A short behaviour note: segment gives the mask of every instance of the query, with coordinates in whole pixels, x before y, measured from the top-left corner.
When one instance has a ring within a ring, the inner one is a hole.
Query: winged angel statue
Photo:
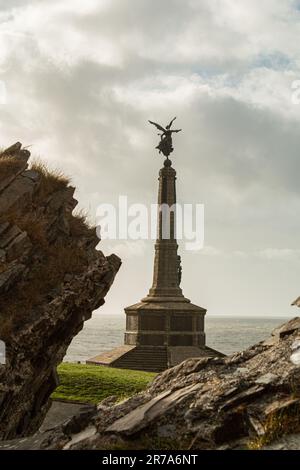
[[[180,132],[183,129],[173,130],[172,131],[171,127],[176,118],[176,117],[171,120],[171,121],[165,128],[158,124],[149,120],[149,123],[153,125],[159,130],[163,133],[158,134],[161,138],[160,142],[156,148],[161,153],[168,158],[169,156],[173,151],[172,134]]]

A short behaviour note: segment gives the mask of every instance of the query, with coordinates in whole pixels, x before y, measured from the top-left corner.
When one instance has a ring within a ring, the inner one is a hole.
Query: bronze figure
[[[177,133],[181,131],[183,129],[173,130],[172,131],[171,127],[176,118],[176,117],[171,120],[171,121],[165,128],[158,124],[154,122],[149,120],[149,122],[162,132],[161,134],[158,134],[161,138],[160,142],[156,148],[161,153],[168,158],[169,156],[173,151],[172,133]]]

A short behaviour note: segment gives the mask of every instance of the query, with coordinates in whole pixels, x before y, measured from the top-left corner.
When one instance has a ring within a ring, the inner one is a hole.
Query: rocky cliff
[[[7,439],[30,434],[38,429],[50,405],[50,395],[57,385],[56,367],[61,362],[72,339],[82,328],[85,320],[89,319],[93,311],[103,304],[106,295],[120,266],[120,259],[114,255],[106,257],[95,248],[99,241],[93,228],[88,225],[83,216],[71,214],[77,203],[73,196],[74,190],[65,177],[57,172],[50,172],[41,164],[34,164],[28,169],[29,152],[18,143],[0,154],[0,339],[6,343],[6,364],[0,364],[0,439]]]
[[[290,442],[299,448],[300,440],[299,434],[294,435],[289,441],[288,434],[300,432],[300,318],[295,318],[275,330],[269,338],[242,352],[234,354],[228,357],[216,358],[211,357],[190,359],[158,376],[147,390],[121,403],[113,404],[113,398],[104,400],[93,413],[84,413],[69,420],[64,424],[45,433],[39,433],[24,442],[10,442],[7,448],[58,449],[193,449],[225,449],[262,448],[284,436],[279,448],[288,448]]]

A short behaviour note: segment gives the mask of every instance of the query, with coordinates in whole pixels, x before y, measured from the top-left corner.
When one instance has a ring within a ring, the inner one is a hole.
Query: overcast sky
[[[183,132],[175,136],[175,151],[172,157],[177,173],[178,202],[205,204],[205,249],[198,253],[187,252],[180,246],[183,264],[183,287],[185,295],[195,303],[207,308],[209,314],[260,315],[295,315],[299,313],[289,305],[300,293],[300,106],[292,102],[292,83],[300,78],[300,1],[290,0],[45,0],[0,0],[0,145],[4,147],[18,141],[31,146],[32,153],[71,176],[80,206],[88,210],[93,220],[98,204],[117,201],[119,195],[128,195],[130,202],[156,203],[157,191],[157,174],[163,160],[154,149],[158,137],[146,119],[165,123],[176,114]],[[114,252],[122,257],[123,264],[102,313],[122,314],[124,307],[140,300],[148,291],[152,280],[153,244],[152,240],[140,242],[101,242],[100,247],[106,254]]]

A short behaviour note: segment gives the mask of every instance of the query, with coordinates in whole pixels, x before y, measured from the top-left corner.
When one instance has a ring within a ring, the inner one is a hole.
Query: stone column
[[[148,295],[147,300],[150,298],[177,297],[183,298],[182,290],[179,286],[179,277],[178,272],[179,268],[178,247],[175,235],[176,223],[176,214],[175,210],[176,198],[176,171],[171,165],[171,161],[167,159],[164,163],[164,167],[160,170],[159,175],[158,208],[158,217],[157,238],[155,246],[155,252],[153,278],[153,283]]]

